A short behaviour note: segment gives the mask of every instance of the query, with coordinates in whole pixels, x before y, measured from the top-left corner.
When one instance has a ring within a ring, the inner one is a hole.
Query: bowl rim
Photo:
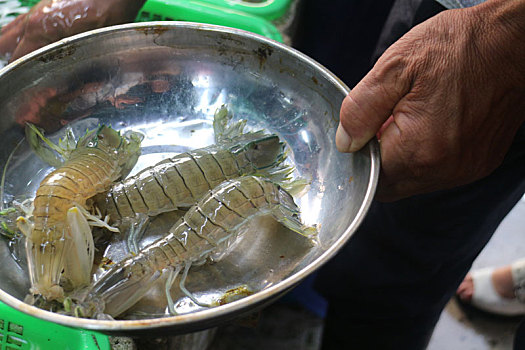
[[[0,289],[0,300],[12,307],[25,313],[38,318],[67,326],[111,333],[145,330],[168,327],[185,327],[219,317],[225,317],[244,310],[252,305],[258,305],[279,295],[292,288],[326,262],[340,250],[361,223],[366,215],[374,197],[379,177],[380,167],[380,154],[378,141],[375,137],[362,149],[368,151],[371,162],[370,176],[363,202],[354,219],[337,240],[324,252],[317,258],[297,272],[285,279],[252,295],[222,306],[218,308],[212,308],[187,314],[150,319],[134,320],[101,320],[77,318],[58,314],[29,305]],[[319,72],[340,90],[345,96],[351,91],[341,80],[322,65],[313,59],[293,48],[260,35],[239,29],[215,25],[191,22],[169,21],[132,23],[107,27],[93,30],[65,38],[36,50],[12,62],[0,70],[0,78],[7,73],[45,53],[76,42],[105,33],[141,29],[162,27],[167,29],[184,28],[225,33],[235,35],[280,49],[311,66]]]

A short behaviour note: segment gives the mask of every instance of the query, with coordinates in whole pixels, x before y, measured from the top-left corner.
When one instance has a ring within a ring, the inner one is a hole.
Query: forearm
[[[146,0],[40,0],[28,13],[18,16],[14,21],[2,28],[0,39],[0,55],[11,55],[11,60],[18,58],[30,52],[59,39],[91,30],[107,26],[132,22]]]
[[[499,26],[507,27],[511,35],[516,34],[516,38],[525,42],[525,38],[523,36],[525,33],[525,0],[514,0],[510,1],[504,0],[489,0],[481,4],[472,8],[473,11],[483,16],[484,13],[489,15],[491,17],[491,21],[494,25]]]
[[[492,54],[495,58],[512,65],[516,71],[512,75],[507,77],[510,81],[514,82],[521,87],[525,86],[525,0],[514,0],[510,1],[502,0],[490,0],[480,5],[470,9],[474,15],[481,19],[481,23],[485,22],[485,35],[490,36],[495,45],[491,48],[483,45],[484,37],[478,35],[478,41],[482,49],[486,50],[488,54]]]

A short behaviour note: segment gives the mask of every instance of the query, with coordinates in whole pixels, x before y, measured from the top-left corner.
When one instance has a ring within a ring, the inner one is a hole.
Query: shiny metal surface
[[[29,287],[23,261],[16,263],[6,242],[0,241],[0,300],[31,315],[70,326],[130,335],[172,334],[207,328],[265,305],[280,296],[322,265],[346,243],[366,214],[376,187],[379,170],[379,152],[376,140],[354,155],[337,153],[334,141],[340,105],[349,89],[319,64],[291,48],[253,34],[233,29],[200,24],[168,22],[125,25],[93,31],[63,40],[22,58],[0,71],[0,164],[5,165],[9,158],[3,190],[4,204],[17,195],[34,193],[39,182],[51,169],[37,158],[23,141],[23,124],[30,121],[59,136],[64,125],[69,124],[78,133],[99,123],[108,123],[119,129],[131,129],[144,132],[143,153],[136,170],[170,155],[213,143],[211,123],[215,109],[226,102],[237,118],[247,119],[249,127],[279,134],[289,144],[289,162],[295,165],[297,174],[309,178],[311,182],[308,192],[297,200],[306,224],[319,224],[321,244],[312,248],[304,238],[265,218],[252,223],[234,249],[216,263],[191,269],[186,286],[205,301],[215,298],[229,289],[246,284],[257,293],[234,302],[211,309],[200,308],[188,302],[178,290],[172,293],[180,312],[192,312],[176,316],[165,317],[166,300],[156,288],[133,309],[128,319],[114,321],[73,318],[44,311],[21,302]]]

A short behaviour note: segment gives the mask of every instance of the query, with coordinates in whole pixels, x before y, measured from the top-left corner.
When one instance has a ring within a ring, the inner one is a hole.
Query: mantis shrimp
[[[115,183],[107,193],[102,193],[94,197],[94,203],[103,215],[108,216],[114,225],[120,225],[125,218],[131,224],[127,240],[130,253],[138,251],[137,240],[147,225],[148,217],[179,209],[186,210],[210,190],[224,181],[244,175],[257,174],[270,177],[284,169],[283,162],[286,156],[284,143],[274,134],[266,134],[262,131],[244,132],[246,120],[232,122],[232,115],[224,105],[214,114],[213,127],[216,143],[206,147],[182,153],[141,170],[135,175]]]
[[[114,181],[126,176],[134,166],[140,154],[140,145],[143,135],[132,131],[123,135],[109,127],[102,125],[96,129],[89,131],[74,144],[69,133],[59,147],[49,142],[35,126],[29,124],[26,128],[26,136],[32,147],[39,155],[50,163],[60,165],[43,179],[36,193],[32,218],[18,217],[17,222],[18,227],[26,237],[26,249],[32,293],[43,296],[47,300],[61,299],[64,291],[60,285],[61,276],[67,278],[74,289],[90,283],[94,246],[89,224],[107,226],[107,224],[88,212],[88,200],[96,194],[108,190]],[[39,143],[39,138],[47,143],[50,148],[60,154],[65,161],[51,158],[52,151]]]
[[[185,215],[174,224],[166,236],[148,245],[137,254],[129,257],[114,265],[90,287],[86,298],[76,307],[84,310],[78,313],[88,317],[95,313],[102,312],[111,316],[118,316],[136,303],[149,289],[154,281],[161,276],[163,270],[169,272],[166,288],[169,307],[172,313],[175,313],[169,292],[171,285],[179,273],[183,270],[180,285],[181,290],[197,304],[202,305],[184,286],[187,274],[192,264],[203,262],[212,254],[220,253],[229,247],[228,242],[238,237],[240,227],[256,216],[270,214],[278,221],[288,228],[311,239],[316,237],[317,231],[315,227],[308,227],[301,223],[299,216],[299,210],[292,197],[285,187],[292,191],[300,190],[305,185],[304,181],[287,182],[284,180],[279,184],[269,179],[253,176],[244,176],[239,178],[225,181],[210,191],[187,211]]]
[[[244,132],[245,121],[229,124],[232,117],[224,106],[215,113],[213,126],[215,135],[216,143],[207,147],[179,154],[142,170],[137,174],[113,185],[107,194],[102,194],[95,197],[95,203],[102,213],[115,220],[134,217],[138,214],[157,215],[161,213],[178,209],[187,209],[209,191],[224,181],[244,175],[248,175],[256,173],[269,175],[273,172],[280,170],[280,165],[286,157],[284,150],[284,144],[276,134],[267,135],[260,131],[254,132]]]

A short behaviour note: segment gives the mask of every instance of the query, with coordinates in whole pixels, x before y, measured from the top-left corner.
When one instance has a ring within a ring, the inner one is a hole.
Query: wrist
[[[514,33],[518,38],[523,39],[525,32],[525,0],[514,0],[510,1],[506,0],[488,0],[481,4],[472,8],[473,12],[478,12],[483,17],[488,17],[491,22],[495,25],[505,27],[510,33]]]
[[[471,8],[468,14],[474,18],[473,30],[477,31],[473,45],[476,49],[476,54],[482,56],[487,68],[491,70],[493,79],[488,83],[499,87],[508,94],[525,96],[525,0],[489,0],[479,5]],[[525,112],[517,115],[521,119],[521,123],[525,122]]]
[[[500,49],[501,53],[505,53],[517,58],[521,62],[525,62],[522,57],[525,57],[525,0],[514,0],[510,1],[504,0],[489,0],[479,5],[470,8],[471,13],[469,14],[476,18],[482,34],[480,37],[481,41],[491,39],[500,44],[495,46]],[[494,52],[495,56],[500,53]],[[520,72],[525,74],[525,70]]]

